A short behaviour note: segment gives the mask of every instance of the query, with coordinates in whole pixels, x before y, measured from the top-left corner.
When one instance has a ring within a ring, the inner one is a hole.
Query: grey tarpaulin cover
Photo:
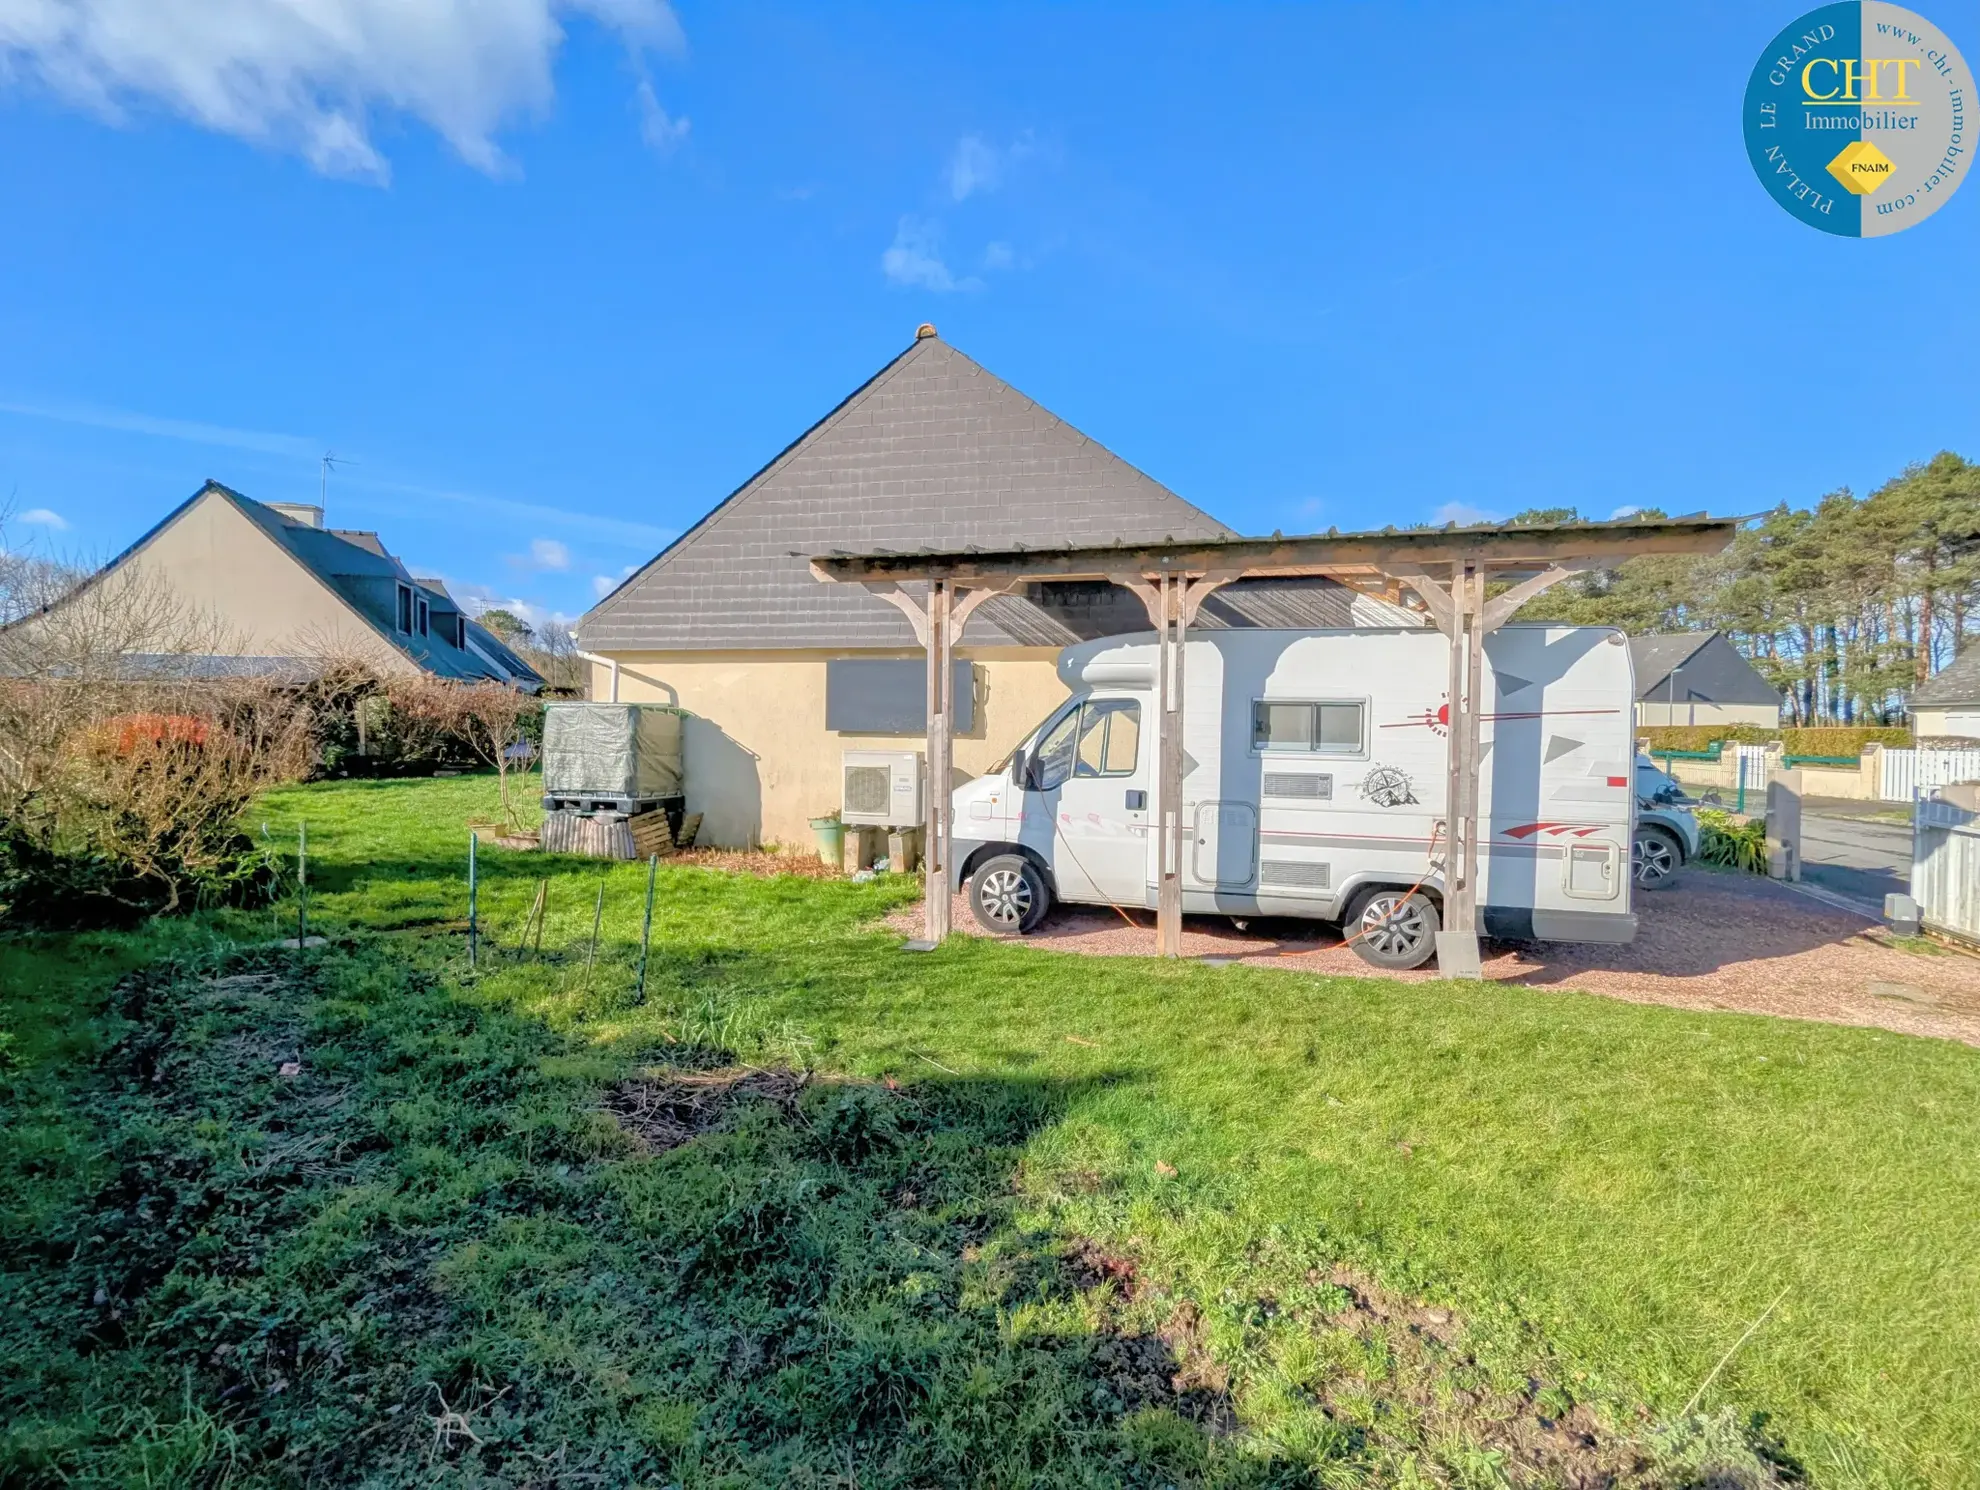
[[[557,702],[545,706],[543,742],[543,788],[551,796],[604,795],[653,798],[682,793],[682,715],[678,710],[659,705]]]

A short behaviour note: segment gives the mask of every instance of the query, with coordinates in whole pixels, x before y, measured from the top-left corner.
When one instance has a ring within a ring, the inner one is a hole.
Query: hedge
[[[1850,727],[1768,728],[1751,725],[1640,726],[1637,737],[1648,742],[1652,752],[1665,749],[1682,751],[1708,750],[1717,742],[1752,744],[1781,743],[1787,756],[1858,757],[1873,742],[1893,748],[1910,748],[1914,742],[1911,730],[1901,727]]]

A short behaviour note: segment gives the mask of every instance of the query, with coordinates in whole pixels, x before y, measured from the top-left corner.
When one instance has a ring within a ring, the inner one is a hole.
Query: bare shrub
[[[387,679],[385,690],[395,720],[463,743],[478,761],[496,769],[503,814],[512,827],[520,827],[520,813],[510,794],[510,773],[531,741],[532,725],[541,718],[542,702],[507,685],[491,682],[467,684],[422,676]]]
[[[301,778],[309,770],[311,711],[288,677],[247,675],[221,630],[143,573],[120,567],[39,602],[0,633],[0,901],[14,918],[60,923],[116,919],[241,897],[263,879],[263,861],[238,821],[254,795],[272,785]]]

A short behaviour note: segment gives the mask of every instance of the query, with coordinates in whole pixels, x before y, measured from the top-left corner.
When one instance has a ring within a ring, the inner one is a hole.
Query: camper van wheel
[[[1352,947],[1363,960],[1383,969],[1406,970],[1422,966],[1434,953],[1440,922],[1435,903],[1421,893],[1407,894],[1402,890],[1377,888],[1363,895],[1342,929],[1354,938]]]
[[[1637,887],[1646,891],[1670,888],[1683,861],[1682,850],[1675,836],[1663,829],[1652,825],[1642,825],[1636,831],[1632,846],[1632,869]]]
[[[1015,853],[988,858],[972,875],[969,888],[969,904],[978,923],[992,933],[1006,936],[1027,933],[1038,925],[1049,908],[1051,895],[1041,871],[1028,859]]]

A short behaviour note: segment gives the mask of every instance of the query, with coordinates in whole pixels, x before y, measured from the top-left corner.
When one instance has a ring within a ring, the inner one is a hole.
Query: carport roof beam
[[[1122,573],[1197,575],[1234,570],[1245,577],[1316,575],[1393,575],[1422,568],[1476,562],[1501,575],[1516,570],[1537,570],[1570,559],[1620,562],[1646,554],[1712,554],[1730,544],[1742,519],[1695,517],[1672,519],[1626,519],[1613,522],[1523,526],[1493,525],[1300,536],[1103,545],[1078,548],[838,551],[810,556],[811,571],[821,581],[860,583],[948,579],[964,583],[1016,581],[1103,580]]]

